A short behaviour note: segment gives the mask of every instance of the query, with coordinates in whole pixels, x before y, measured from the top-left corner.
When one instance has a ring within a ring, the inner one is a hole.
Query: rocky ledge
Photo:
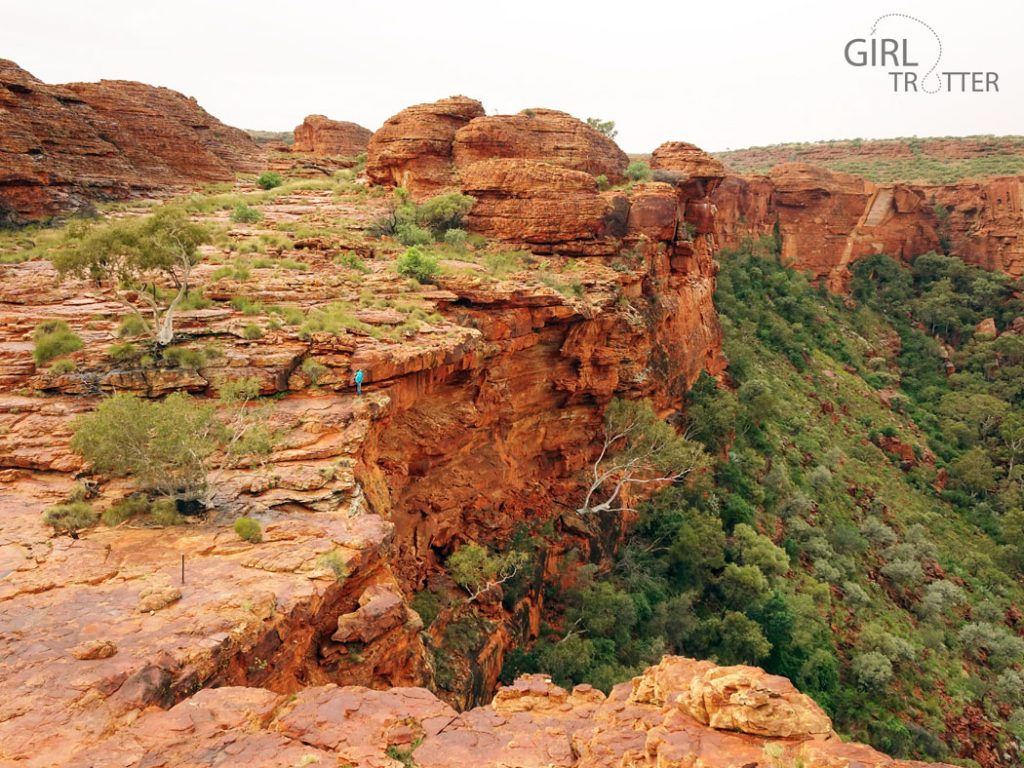
[[[375,691],[353,686],[320,686],[287,697],[260,689],[229,687],[203,691],[169,710],[146,713],[125,729],[74,755],[66,764],[78,767],[247,765],[251,766],[341,765],[377,768],[473,766],[477,768],[740,768],[801,765],[807,768],[909,768],[922,763],[894,760],[866,746],[841,742],[824,711],[784,679],[747,666],[725,667],[681,657],[668,657],[639,677],[615,687],[608,696],[586,685],[567,691],[540,675],[526,676],[499,690],[490,704],[460,714],[422,688]]]

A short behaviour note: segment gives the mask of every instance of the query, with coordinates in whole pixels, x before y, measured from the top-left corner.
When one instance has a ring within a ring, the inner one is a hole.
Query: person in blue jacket
[[[361,369],[355,373],[354,379],[357,389],[357,395],[361,395],[362,391],[362,385],[364,378],[364,371]]]

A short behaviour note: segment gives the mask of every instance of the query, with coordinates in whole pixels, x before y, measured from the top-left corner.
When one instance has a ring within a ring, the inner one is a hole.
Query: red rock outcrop
[[[679,141],[670,141],[661,145],[652,153],[650,165],[652,171],[660,171],[669,176],[672,182],[682,186],[690,197],[703,197],[712,193],[726,173],[724,166],[721,162],[691,143]]]
[[[516,245],[521,245],[539,253],[567,253],[575,255],[611,255],[618,251],[623,233],[628,203],[621,193],[599,193],[593,175],[538,161],[510,159],[492,159],[475,163],[460,170],[462,190],[476,200],[467,220],[467,228]]]
[[[1024,276],[1024,176],[1014,176],[975,182],[969,181],[938,187],[923,187],[922,191],[929,203],[933,203],[946,212],[937,218],[934,225],[937,235],[948,243],[949,252],[969,263],[991,270],[1002,271],[1015,277]]]
[[[841,742],[824,712],[786,680],[750,667],[723,667],[678,657],[668,657],[631,682],[616,686],[608,696],[586,685],[567,692],[540,674],[521,678],[498,692],[489,705],[458,714],[422,688],[378,692],[354,687],[310,687],[291,699],[261,689],[225,688],[204,691],[168,711],[148,713],[97,743],[74,752],[67,764],[75,768],[137,765],[144,756],[160,755],[160,765],[196,767],[221,765],[225,757],[254,768],[318,763],[383,768],[412,764],[425,768],[540,768],[690,768],[734,768],[738,766],[789,764],[820,768],[924,768],[924,763],[895,760],[866,746]]]
[[[720,247],[736,248],[744,241],[778,233],[783,258],[795,268],[805,270],[833,290],[842,292],[848,287],[850,264],[867,255],[882,253],[908,261],[921,254],[944,249],[968,263],[1015,277],[1024,276],[1024,210],[1021,203],[1024,177],[997,178],[982,182],[966,181],[947,185],[877,184],[814,165],[791,163],[775,167],[769,177],[728,177],[711,195],[716,208],[716,233]]]
[[[795,268],[808,271],[813,279],[823,281],[832,290],[845,291],[850,277],[849,266],[857,259],[870,254],[885,253],[901,260],[941,248],[935,225],[935,216],[924,191],[904,184],[876,185],[857,177],[806,164],[789,163],[776,167],[769,177],[729,178],[712,196],[718,212],[716,230],[722,247],[738,247],[744,239],[779,234],[782,259]]]
[[[46,85],[7,60],[0,60],[0,220],[24,221],[44,218],[87,207],[91,201],[125,198],[133,194],[197,182],[232,180],[238,171],[256,171],[260,166],[261,149],[243,132],[223,125],[192,100],[174,91],[131,82],[107,81],[92,84]]]
[[[498,158],[540,161],[572,170],[585,172],[593,176],[604,175],[613,185],[624,181],[623,173],[630,160],[614,141],[585,123],[561,111],[537,108],[526,110],[514,115],[501,115],[475,118],[456,133],[453,145],[453,160],[459,173],[480,161]]]
[[[354,157],[367,151],[368,144],[373,132],[355,123],[332,120],[322,115],[309,115],[294,130],[294,143],[291,150],[298,152],[304,152],[322,156],[331,156]]]
[[[406,187],[415,198],[428,197],[455,183],[452,155],[452,146],[456,132],[470,121],[485,114],[481,102],[462,96],[456,96],[432,103],[413,106],[403,110],[389,119],[372,135],[367,148],[368,156],[366,170],[369,179],[376,184]]]

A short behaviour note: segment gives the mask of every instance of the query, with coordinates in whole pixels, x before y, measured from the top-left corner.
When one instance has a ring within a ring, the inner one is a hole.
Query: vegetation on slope
[[[808,143],[790,143],[712,153],[734,172],[744,174],[764,174],[777,164],[788,162],[804,162],[860,176],[876,182],[902,181],[932,183],[951,183],[969,178],[981,178],[1024,173],[1024,136],[972,136],[966,137],[925,138],[912,137],[884,140],[864,140],[858,139]]]
[[[829,712],[841,732],[896,755],[995,765],[1016,754],[1024,731],[1024,648],[1020,576],[1024,561],[1020,406],[1024,336],[980,337],[973,325],[990,316],[1001,330],[1024,310],[1009,281],[942,256],[921,256],[910,270],[883,256],[859,263],[854,273],[859,306],[850,308],[779,264],[769,241],[723,256],[716,300],[722,319],[734,390],[721,389],[707,377],[688,394],[689,433],[717,457],[711,472],[696,482],[667,489],[641,508],[639,521],[609,567],[586,565],[566,587],[548,586],[549,624],[534,647],[512,653],[504,671],[506,679],[523,670],[542,669],[564,684],[589,682],[603,688],[628,677],[666,651],[736,663],[755,663],[790,678]],[[947,377],[937,334],[955,347],[951,358],[958,372]]]

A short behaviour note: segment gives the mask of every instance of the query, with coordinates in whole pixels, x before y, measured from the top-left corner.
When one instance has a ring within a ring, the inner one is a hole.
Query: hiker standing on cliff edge
[[[357,389],[357,395],[362,395],[362,385],[364,378],[364,371],[361,369],[355,373],[354,379]]]

